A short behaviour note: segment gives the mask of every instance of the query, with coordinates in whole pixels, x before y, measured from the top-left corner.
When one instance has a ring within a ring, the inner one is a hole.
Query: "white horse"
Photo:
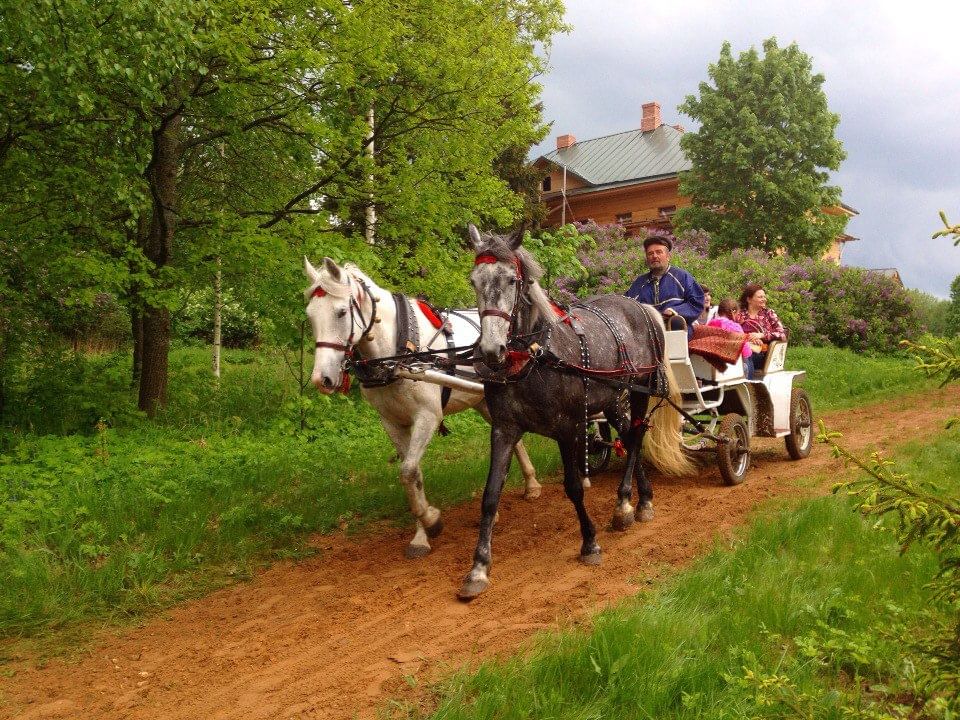
[[[323,393],[330,394],[343,386],[346,358],[351,355],[365,360],[396,355],[398,315],[392,294],[378,286],[352,263],[342,266],[326,257],[318,270],[304,257],[305,273],[311,284],[305,292],[306,311],[317,343],[311,381]],[[429,538],[435,538],[442,530],[440,511],[429,504],[425,495],[420,463],[427,446],[446,415],[474,408],[489,422],[490,417],[482,395],[453,389],[445,406],[441,402],[442,388],[437,384],[407,380],[398,380],[382,386],[361,388],[362,395],[379,413],[381,421],[401,460],[400,479],[405,489],[411,511],[416,520],[416,532],[405,553],[408,558],[423,557],[430,552]],[[446,338],[431,324],[416,301],[405,298],[412,330],[420,337],[420,350],[447,348]],[[542,492],[534,468],[522,443],[518,441],[514,450],[524,478],[526,499],[535,499]],[[454,342],[458,347],[476,342],[480,332],[468,322],[454,324]]]

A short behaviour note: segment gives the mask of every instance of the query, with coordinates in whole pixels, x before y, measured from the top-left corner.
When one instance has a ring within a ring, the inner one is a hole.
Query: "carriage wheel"
[[[724,416],[716,433],[729,441],[717,444],[718,466],[725,485],[730,486],[740,484],[746,476],[750,463],[750,440],[746,422],[740,415],[733,413]]]
[[[794,388],[791,395],[790,416],[790,434],[785,437],[786,449],[791,459],[798,460],[808,457],[811,451],[813,436],[812,432],[813,420],[811,404],[807,393],[802,388]]]
[[[590,474],[597,474],[603,472],[609,463],[611,455],[612,432],[608,422],[594,422],[591,429],[587,461]]]

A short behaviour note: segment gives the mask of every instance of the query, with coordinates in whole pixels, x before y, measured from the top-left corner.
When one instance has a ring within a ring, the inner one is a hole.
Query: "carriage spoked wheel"
[[[587,464],[591,475],[603,472],[609,464],[612,447],[612,432],[608,422],[598,422],[594,421],[591,424],[588,442]]]
[[[800,388],[794,388],[791,395],[790,412],[790,434],[784,437],[787,451],[791,459],[798,460],[808,457],[811,451],[813,436],[813,420],[811,404],[807,392]]]
[[[747,424],[743,417],[735,413],[724,415],[718,427],[718,435],[727,438],[727,442],[717,443],[718,466],[725,485],[731,486],[740,484],[746,475],[750,465],[750,440]]]

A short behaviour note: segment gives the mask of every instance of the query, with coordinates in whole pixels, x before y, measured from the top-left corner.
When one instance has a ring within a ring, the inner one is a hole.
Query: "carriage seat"
[[[785,357],[788,343],[785,341],[773,341],[769,343],[766,360],[764,364],[763,368],[757,368],[755,372],[755,379],[758,379],[769,373],[783,370],[785,365]]]

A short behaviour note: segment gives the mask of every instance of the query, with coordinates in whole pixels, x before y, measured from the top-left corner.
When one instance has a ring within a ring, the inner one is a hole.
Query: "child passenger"
[[[743,327],[732,319],[734,315],[738,310],[738,305],[733,299],[725,298],[719,304],[716,316],[707,323],[708,326],[720,328],[729,332],[744,334]],[[744,371],[748,380],[752,380],[754,375],[753,358],[753,352],[747,340],[745,340],[741,351],[743,359]]]

